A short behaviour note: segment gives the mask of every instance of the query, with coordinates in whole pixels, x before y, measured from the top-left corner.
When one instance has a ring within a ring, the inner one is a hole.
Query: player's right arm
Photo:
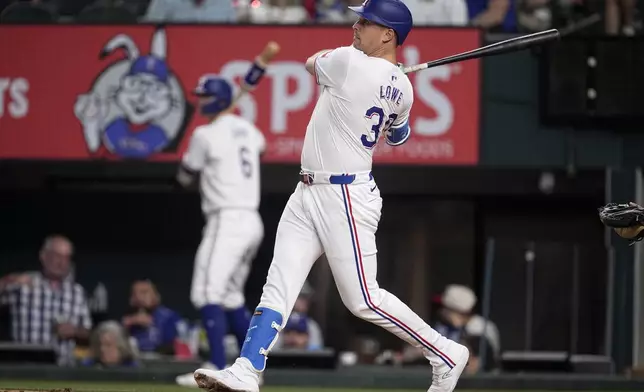
[[[206,164],[208,156],[208,147],[204,132],[201,132],[201,128],[196,128],[191,137],[188,148],[182,158],[176,177],[177,182],[184,187],[188,187],[192,185]]]
[[[25,273],[13,273],[15,274],[10,274],[0,278],[0,293],[4,292],[10,287],[16,285],[29,285],[32,280],[31,274]]]
[[[344,84],[347,76],[352,53],[356,50],[352,47],[348,46],[346,47],[341,47],[331,50],[324,50],[317,53],[307,59],[305,67],[310,74],[315,76],[317,84],[332,87],[339,87]]]

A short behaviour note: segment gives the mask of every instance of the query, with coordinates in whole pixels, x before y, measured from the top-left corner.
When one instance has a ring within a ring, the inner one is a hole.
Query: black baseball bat
[[[560,39],[560,33],[556,28],[544,31],[522,36],[502,41],[469,51],[421,64],[405,67],[403,67],[403,73],[409,73],[418,71],[424,69],[457,62],[515,52],[534,46],[541,45],[551,41]]]

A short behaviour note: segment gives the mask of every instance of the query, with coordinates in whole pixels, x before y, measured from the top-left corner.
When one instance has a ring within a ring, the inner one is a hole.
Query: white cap
[[[446,287],[441,298],[441,302],[444,307],[463,313],[470,313],[476,304],[477,298],[473,291],[468,287],[461,285],[453,284]]]

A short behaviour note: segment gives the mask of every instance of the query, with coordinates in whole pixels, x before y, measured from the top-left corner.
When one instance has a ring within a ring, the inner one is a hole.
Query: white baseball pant
[[[385,328],[413,346],[423,349],[432,364],[446,363],[451,369],[455,362],[444,353],[448,340],[434,330],[394,295],[379,287],[376,279],[377,271],[377,253],[375,235],[381,215],[382,201],[379,190],[370,173],[359,173],[352,184],[329,184],[329,174],[314,173],[313,186],[300,182],[288,202],[280,220],[277,232],[273,259],[258,307],[266,307],[281,312],[286,323],[299,293],[315,261],[324,252],[328,261],[343,303],[356,316]]]
[[[221,305],[225,309],[237,309],[245,304],[244,288],[252,262],[263,239],[264,231],[261,217],[257,211],[248,209],[224,209],[209,215],[203,231],[203,238],[196,255],[191,288],[191,300],[196,309],[211,304]]]

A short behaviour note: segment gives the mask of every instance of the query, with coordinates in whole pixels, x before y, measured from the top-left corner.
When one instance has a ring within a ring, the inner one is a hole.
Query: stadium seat
[[[0,23],[32,23],[36,24],[49,23],[54,23],[57,19],[57,14],[52,10],[46,6],[40,4],[36,4],[28,2],[19,2],[8,5],[0,15]]]

